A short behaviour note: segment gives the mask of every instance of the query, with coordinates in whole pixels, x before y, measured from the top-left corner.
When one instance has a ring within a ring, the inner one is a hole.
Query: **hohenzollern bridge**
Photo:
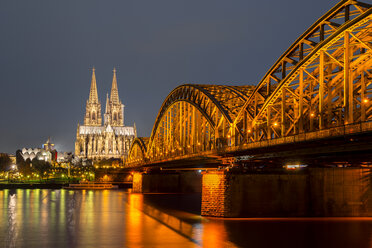
[[[241,86],[186,84],[176,87],[165,99],[158,113],[150,137],[134,139],[125,166],[133,171],[144,173],[155,168],[161,171],[168,171],[200,169],[204,171],[203,177],[203,188],[202,211],[203,215],[222,216],[236,216],[231,209],[235,209],[226,197],[235,193],[226,193],[223,197],[216,200],[213,195],[216,192],[204,185],[213,182],[213,177],[219,176],[218,182],[227,185],[233,176],[225,171],[236,166],[243,168],[239,173],[252,169],[257,174],[266,167],[282,168],[288,165],[301,166],[319,167],[304,175],[310,183],[319,173],[323,173],[322,185],[326,185],[327,172],[319,170],[332,168],[332,180],[340,178],[342,173],[345,182],[347,168],[359,168],[355,175],[359,183],[372,163],[372,82],[372,5],[366,1],[342,0],[320,18],[299,37],[281,56],[267,72],[258,84]],[[331,215],[327,210],[321,211],[313,208],[304,212],[322,215]],[[217,201],[223,209],[216,210],[216,204],[207,205]],[[256,211],[250,208],[242,211],[247,214]],[[363,205],[360,200],[355,200],[354,206]],[[278,177],[301,174],[282,174],[278,173]],[[247,183],[235,178],[243,187]],[[358,216],[366,212],[360,210]],[[252,173],[244,176],[256,176]],[[323,196],[327,190],[323,188]]]

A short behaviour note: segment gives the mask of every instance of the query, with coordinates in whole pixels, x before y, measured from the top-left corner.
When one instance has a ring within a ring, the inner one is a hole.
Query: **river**
[[[162,194],[133,194],[126,190],[83,190],[79,191],[67,190],[20,189],[16,190],[0,190],[0,247],[49,247],[53,248],[62,247],[173,247],[252,247],[284,247],[289,248],[296,247],[337,247],[368,248],[372,247],[372,218],[257,218],[227,219],[205,218],[200,216],[200,195]]]

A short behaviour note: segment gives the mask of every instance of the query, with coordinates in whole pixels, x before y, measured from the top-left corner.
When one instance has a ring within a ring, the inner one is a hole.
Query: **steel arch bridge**
[[[197,85],[188,84],[177,87],[165,99],[156,119],[150,138],[138,138],[133,144],[126,162],[126,167],[134,167],[200,156],[213,156],[221,153],[268,146],[302,140],[320,139],[352,132],[372,131],[372,58],[372,5],[367,2],[342,0],[308,29],[289,47],[264,76],[257,86]]]

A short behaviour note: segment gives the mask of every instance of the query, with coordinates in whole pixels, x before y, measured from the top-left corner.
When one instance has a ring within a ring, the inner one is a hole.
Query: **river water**
[[[372,247],[372,218],[310,218],[224,219],[204,218],[200,216],[200,195],[158,194],[135,194],[122,190],[104,190],[100,191],[86,190],[79,191],[67,190],[20,189],[16,190],[0,190],[0,247],[54,247],[170,247],[284,247],[288,248],[295,247],[337,247],[368,248]]]

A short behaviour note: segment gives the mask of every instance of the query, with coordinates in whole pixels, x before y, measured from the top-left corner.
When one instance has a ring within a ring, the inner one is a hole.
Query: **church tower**
[[[136,135],[136,131],[135,127],[128,126],[124,126],[124,106],[119,98],[115,67],[113,73],[112,85],[110,95],[107,93],[104,120],[104,125],[102,125],[101,104],[98,98],[95,71],[93,67],[90,93],[86,105],[86,112],[84,118],[84,124],[77,126],[75,146],[75,154],[80,158],[84,158],[93,160],[110,159],[122,159],[127,156],[131,145]]]
[[[116,127],[120,127],[124,126],[124,106],[120,100],[119,97],[117,83],[116,73],[116,69],[114,67],[113,71],[113,75],[112,86],[111,90],[110,99],[107,97],[106,103],[105,120],[105,125],[110,125]]]
[[[84,125],[87,126],[101,126],[102,122],[101,111],[101,104],[98,98],[97,87],[96,82],[95,69],[93,66],[92,73],[91,87],[90,90],[89,99],[87,100],[85,117],[84,118]]]

